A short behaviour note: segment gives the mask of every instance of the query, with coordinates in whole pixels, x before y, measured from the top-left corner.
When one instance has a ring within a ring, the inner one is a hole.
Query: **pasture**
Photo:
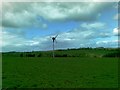
[[[3,56],[2,61],[2,71],[3,77],[2,75],[3,88],[117,88],[118,86],[118,58],[109,57],[105,58],[107,57],[98,58],[100,57],[58,57],[54,58],[48,57],[17,57],[11,56],[7,55],[9,56]]]

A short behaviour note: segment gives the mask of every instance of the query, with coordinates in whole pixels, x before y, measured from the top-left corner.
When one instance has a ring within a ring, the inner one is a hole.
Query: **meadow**
[[[37,54],[39,54],[33,57],[21,56],[21,55],[20,51],[19,53],[3,54],[2,61],[2,82],[3,88],[117,88],[118,86],[118,58],[116,57],[100,57],[105,55],[102,54],[107,54],[108,52],[112,52],[114,51],[104,50],[97,50],[95,54],[95,51],[87,52],[85,49],[84,52],[78,51],[82,54],[78,54],[78,53],[77,49],[76,52],[71,50],[69,51],[56,51],[58,55],[61,54],[63,54],[63,57],[54,57],[56,58],[48,57],[43,56],[46,55],[46,53],[51,53],[52,52],[43,52],[44,53],[45,53],[44,55],[40,57],[37,57],[41,52],[31,52]],[[65,56],[66,52],[72,52],[71,56]],[[78,56],[78,55],[83,55],[83,58],[82,56]],[[90,54],[85,54],[86,52]],[[65,53],[61,53],[62,52],[63,52]]]

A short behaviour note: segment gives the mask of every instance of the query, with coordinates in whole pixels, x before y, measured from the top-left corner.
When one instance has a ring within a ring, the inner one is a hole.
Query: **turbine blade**
[[[54,37],[57,38],[58,34]]]

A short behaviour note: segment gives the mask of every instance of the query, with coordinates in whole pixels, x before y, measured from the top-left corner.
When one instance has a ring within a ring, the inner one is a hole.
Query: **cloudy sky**
[[[1,45],[2,49],[2,51],[26,51],[51,50],[52,48],[52,40],[50,37],[54,36],[58,34],[57,43],[55,43],[55,48],[58,49],[74,48],[85,47],[118,47],[118,36],[120,33],[118,33],[118,20],[119,20],[118,16],[120,15],[118,12],[118,7],[117,2],[58,2],[28,2],[3,2],[2,5],[2,26],[0,26],[1,29],[2,27],[2,32],[0,32],[0,38],[2,41]]]

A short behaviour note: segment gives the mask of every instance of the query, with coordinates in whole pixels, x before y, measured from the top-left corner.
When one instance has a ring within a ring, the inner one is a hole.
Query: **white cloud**
[[[120,34],[120,32],[119,28],[114,28],[113,30],[113,34],[117,36],[119,36]]]
[[[104,24],[100,23],[91,23],[86,25],[90,26],[89,27],[89,30],[86,30],[86,27],[82,28],[80,27],[67,32],[60,33],[57,38],[57,40],[56,49],[61,48],[68,48],[79,47],[77,48],[85,46],[87,47],[90,46],[88,47],[93,47],[93,44],[91,44],[95,39],[100,38],[104,38],[109,37],[109,33],[101,32],[100,31],[101,26],[104,26]],[[3,50],[11,50],[11,49],[16,51],[17,50],[19,49],[20,52],[20,50],[22,51],[31,49],[29,50],[48,50],[52,49],[52,40],[49,36],[39,37],[38,36],[31,39],[31,40],[26,38],[23,33],[25,33],[21,30],[14,30],[17,31],[13,33],[9,30],[3,30],[2,35],[3,33]],[[95,28],[95,30],[92,29]]]
[[[85,30],[82,28],[77,28],[75,29],[67,32],[59,33],[59,34],[57,38],[57,43],[55,45],[55,49],[70,48],[88,47],[92,47],[101,46],[99,45],[104,46],[104,43],[106,47],[108,45],[109,47],[108,41],[102,41],[95,43],[97,38],[104,38],[108,37],[109,39],[109,35],[107,33],[103,33],[101,32],[100,34],[98,30],[94,30],[90,29],[91,30]],[[16,32],[17,33],[12,33],[8,31],[4,30],[2,33],[3,37],[2,42],[3,40],[3,51],[24,51],[29,50],[27,51],[36,50],[51,50],[52,48],[52,38],[51,40],[50,36],[37,37],[32,38],[31,40],[26,38],[20,34]],[[116,45],[115,43],[114,45]]]
[[[33,39],[28,39],[20,34],[18,33],[12,33],[6,30],[3,30],[0,34],[1,35],[2,33],[2,42],[1,46],[3,51],[25,51],[40,50],[47,50],[48,49],[49,51],[50,48],[49,41],[51,41],[50,37],[47,36],[43,37],[38,37],[40,38],[36,37],[32,38]],[[52,46],[52,41],[51,44]]]
[[[2,42],[3,40],[2,46],[7,46],[11,45],[15,46],[13,45],[18,46],[16,45],[20,43],[21,45],[24,41],[25,40],[21,37],[19,37],[19,36],[9,32],[6,32],[5,30],[3,31],[2,32]]]
[[[63,48],[62,45],[63,47],[66,43],[66,47],[95,47],[96,46],[95,41],[96,43],[96,39],[100,39],[101,37],[101,39],[111,37],[110,33],[107,32],[109,31],[101,31],[99,30],[101,27],[98,27],[99,25],[94,25],[94,23],[92,24],[93,23],[87,25],[91,27],[92,25],[92,28],[89,28],[89,30],[86,30],[86,26],[85,28],[80,28],[80,27],[75,29],[68,32],[61,33],[57,39],[58,39],[58,43],[59,41],[60,43],[59,47]],[[96,28],[94,31],[93,29],[93,25],[95,29]],[[100,26],[102,25],[100,23],[100,25]]]
[[[94,22],[94,23],[82,23],[81,26],[83,30],[86,30],[90,32],[86,34],[87,36],[85,37],[90,39],[94,39],[94,38],[106,38],[106,37],[110,37],[112,35],[110,34],[110,30],[105,23],[102,23],[102,22]],[[88,35],[87,35],[88,34]]]
[[[7,31],[3,30],[5,31],[2,31],[1,35],[2,33],[2,50],[5,51],[18,51],[16,50],[21,51],[27,50],[27,48],[29,48],[29,50],[31,45],[35,45],[38,43],[31,41],[33,40],[28,40],[23,37],[22,37],[18,34],[11,33]]]
[[[34,50],[48,50],[52,49],[52,40],[49,36],[39,37],[35,37],[30,40],[29,40],[24,37],[22,37],[18,34],[14,34],[4,30],[2,33],[3,37],[2,38],[3,43],[2,44],[3,51],[24,51],[29,50],[27,51]],[[58,39],[57,37],[57,42],[55,46],[56,49],[61,48],[67,48],[77,46],[78,48],[80,44],[83,43],[87,42],[88,40],[86,39],[85,41],[85,37],[88,35],[85,33],[88,33],[88,31],[83,32],[77,31],[70,31],[72,32],[68,32],[59,34]],[[83,35],[86,34],[86,36]]]
[[[0,53],[2,50],[2,27],[0,27]]]
[[[66,0],[33,0],[35,1],[31,0],[17,0],[17,2],[119,2],[119,0],[68,0],[70,1]],[[3,0],[3,2],[16,2],[16,0]]]
[[[96,42],[96,46],[99,47],[118,47],[118,43],[120,43],[120,40],[116,40],[118,39],[114,40],[110,40],[98,41]]]
[[[101,29],[105,28],[105,23],[95,22],[97,23],[88,23],[90,24],[86,23],[81,24],[81,27],[88,29]]]
[[[100,36],[104,38],[106,37],[110,37],[111,35],[111,34],[107,32],[107,33],[102,32],[98,34],[100,35]]]
[[[120,19],[120,14],[116,14],[113,18],[113,19],[118,20]]]

